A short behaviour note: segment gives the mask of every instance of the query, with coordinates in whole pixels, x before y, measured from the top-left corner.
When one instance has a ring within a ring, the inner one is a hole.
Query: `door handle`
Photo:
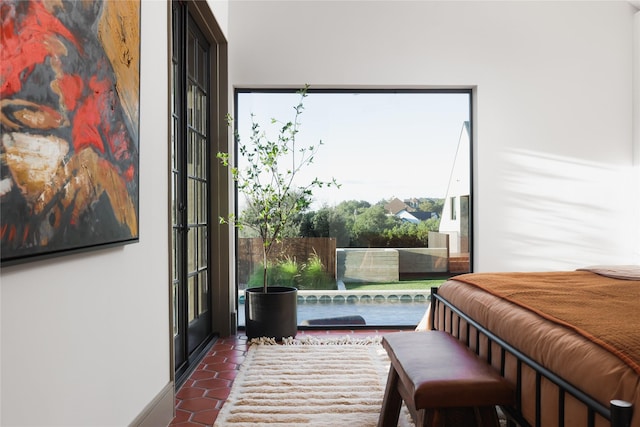
[[[191,227],[190,227],[186,225],[179,225],[175,227],[177,231],[182,232],[189,232],[189,231]]]

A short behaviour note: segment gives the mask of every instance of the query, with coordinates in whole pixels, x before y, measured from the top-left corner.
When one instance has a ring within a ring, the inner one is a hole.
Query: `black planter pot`
[[[275,287],[268,287],[268,293],[264,292],[262,287],[258,288],[250,288],[245,290],[245,333],[249,339],[263,337],[274,338],[279,341],[287,337],[295,337],[297,330],[297,289],[292,287]]]

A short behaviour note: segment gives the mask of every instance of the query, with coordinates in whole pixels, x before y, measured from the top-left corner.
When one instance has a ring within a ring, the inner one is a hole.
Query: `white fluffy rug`
[[[379,337],[358,339],[348,337],[340,338],[329,338],[305,337],[301,339],[288,340],[281,346],[267,340],[253,342],[235,380],[230,394],[216,420],[215,427],[266,426],[340,426],[361,427],[376,426],[383,398],[389,364],[386,353],[381,346]],[[410,426],[409,417],[403,407],[399,425]]]

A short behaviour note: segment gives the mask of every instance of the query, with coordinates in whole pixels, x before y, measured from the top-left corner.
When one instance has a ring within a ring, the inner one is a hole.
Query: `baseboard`
[[[143,410],[129,425],[129,427],[152,427],[167,426],[172,420],[174,416],[174,408],[175,404],[174,391],[174,384],[171,380]]]

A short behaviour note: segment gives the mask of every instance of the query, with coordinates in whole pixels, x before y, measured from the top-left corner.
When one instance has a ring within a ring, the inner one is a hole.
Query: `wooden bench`
[[[378,427],[396,427],[402,403],[404,401],[416,425],[432,427],[465,426],[494,427],[499,425],[495,405],[513,405],[515,401],[515,392],[513,386],[504,379],[495,370],[458,340],[447,333],[442,331],[410,332],[389,333],[383,337],[382,344],[389,356],[391,363],[384,397]]]

